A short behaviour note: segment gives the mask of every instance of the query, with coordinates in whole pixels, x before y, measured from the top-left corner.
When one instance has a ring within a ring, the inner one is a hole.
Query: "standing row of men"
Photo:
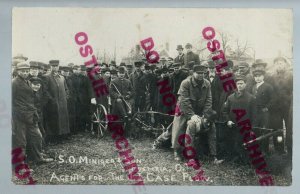
[[[198,136],[199,131],[208,128],[213,128],[213,130],[204,130],[208,136],[204,138],[208,145],[211,155],[215,156],[225,154],[229,150],[230,146],[236,144],[237,137],[232,134],[234,121],[230,114],[230,110],[236,105],[249,107],[249,112],[253,117],[253,121],[257,127],[278,129],[283,128],[283,120],[287,129],[287,140],[288,152],[291,153],[291,141],[292,77],[291,73],[287,68],[287,61],[283,58],[275,58],[274,63],[277,68],[276,74],[271,76],[266,73],[266,63],[258,59],[252,66],[252,75],[248,63],[242,62],[235,65],[229,60],[228,66],[222,70],[221,74],[225,75],[232,72],[236,75],[238,90],[234,93],[224,93],[219,77],[215,73],[215,66],[212,61],[200,62],[198,55],[192,52],[192,44],[186,44],[186,54],[181,44],[177,47],[178,55],[175,59],[160,67],[156,64],[148,64],[144,61],[136,61],[134,65],[121,63],[118,68],[113,62],[110,66],[102,64],[97,76],[103,77],[109,88],[109,96],[96,98],[92,91],[92,86],[86,74],[89,70],[82,66],[71,64],[67,66],[59,66],[59,60],[52,60],[47,64],[31,61],[30,63],[19,57],[12,85],[13,104],[13,146],[36,151],[35,161],[45,161],[40,142],[44,140],[48,142],[60,141],[68,136],[68,134],[86,130],[90,128],[90,116],[92,112],[91,99],[95,98],[96,102],[112,108],[113,113],[120,115],[121,119],[126,119],[132,112],[152,110],[165,113],[169,112],[168,107],[163,105],[162,96],[159,91],[157,83],[166,79],[176,97],[182,113],[179,117],[175,116],[172,131],[172,142],[175,153],[175,158],[178,159],[179,146],[175,144],[180,133],[187,133],[194,137]],[[284,136],[281,134],[273,139],[276,150],[284,153]],[[154,119],[159,123],[172,121],[159,116]],[[32,137],[38,140],[36,144],[28,139]],[[268,143],[264,142],[264,148],[267,152]],[[270,117],[278,119],[269,122]],[[248,98],[246,105],[244,98]],[[257,134],[264,134],[261,130]],[[219,124],[223,122],[226,126]],[[216,112],[215,117],[212,111]]]

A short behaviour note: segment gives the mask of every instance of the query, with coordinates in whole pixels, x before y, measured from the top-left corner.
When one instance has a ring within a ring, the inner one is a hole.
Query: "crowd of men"
[[[286,135],[281,133],[272,137],[275,150],[280,153],[286,153],[285,144],[287,148],[287,152],[291,157],[292,145],[292,73],[285,58],[281,57],[275,58],[272,65],[277,68],[275,74],[271,75],[266,71],[267,63],[257,58],[253,64],[241,61],[235,62],[228,60],[228,66],[222,69],[220,74],[225,75],[230,73],[234,75],[237,87],[236,91],[224,92],[220,79],[215,70],[215,63],[210,60],[200,60],[199,55],[195,54],[191,44],[186,44],[184,49],[181,45],[177,46],[178,55],[174,59],[161,57],[158,64],[149,64],[146,59],[129,64],[122,63],[118,65],[113,61],[109,64],[101,63],[97,76],[101,76],[109,87],[109,95],[96,97],[93,92],[91,83],[87,75],[88,69],[83,65],[75,65],[71,63],[62,66],[59,60],[50,60],[48,64],[36,61],[30,61],[24,56],[13,57],[12,105],[13,127],[13,148],[21,147],[28,158],[37,162],[51,162],[44,152],[44,147],[48,144],[61,142],[70,137],[71,134],[89,130],[91,126],[91,116],[94,110],[91,102],[101,104],[110,109],[112,114],[117,114],[124,122],[133,112],[150,110],[164,113],[168,113],[170,108],[163,104],[163,97],[160,93],[157,83],[163,80],[167,80],[180,108],[180,114],[166,119],[159,116],[154,117],[157,123],[173,123],[172,128],[157,139],[154,146],[158,147],[165,139],[170,139],[174,150],[174,158],[178,160],[182,159],[181,147],[178,143],[179,135],[185,133],[190,135],[194,146],[199,153],[207,148],[207,154],[216,159],[230,155],[234,158],[242,157],[243,153],[241,136],[235,129],[235,116],[231,111],[236,108],[242,108],[246,110],[254,128],[257,137],[266,133],[268,129],[279,129],[286,128]],[[269,137],[261,141],[261,149],[267,154],[269,150]],[[132,133],[141,133],[137,130]]]

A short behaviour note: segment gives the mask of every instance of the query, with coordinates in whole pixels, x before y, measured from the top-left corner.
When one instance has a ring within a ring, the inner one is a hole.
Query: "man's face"
[[[203,80],[205,72],[194,72],[193,75],[196,80]]]
[[[52,72],[58,72],[59,68],[59,66],[52,66]]]
[[[104,74],[104,76],[109,77],[111,77],[111,73],[108,71],[107,70]]]
[[[286,67],[287,69],[287,63],[286,65],[285,61],[281,60],[279,60],[275,63],[275,67],[277,67],[277,71],[280,72],[284,72],[285,70]]]
[[[38,76],[39,70],[38,68],[30,68],[30,72],[29,72],[31,76],[36,77]]]
[[[174,67],[174,74],[178,74],[179,72],[179,68],[178,67]]]
[[[83,75],[87,75],[86,71],[84,70],[80,70],[80,74]]]
[[[152,70],[149,69],[145,70],[146,75],[147,74],[150,74],[152,72],[150,71]]]
[[[31,88],[34,89],[32,90],[36,92],[39,91],[39,90],[41,86],[41,84],[39,83],[31,83]]]
[[[67,71],[61,70],[61,75],[66,76],[66,77],[69,76],[69,72]]]
[[[244,66],[240,66],[239,69],[239,73],[243,75],[246,73],[247,73],[248,69],[248,67]]]
[[[24,79],[26,79],[28,77],[30,70],[28,69],[22,69],[17,71],[18,75]]]
[[[80,73],[80,69],[78,68],[73,68],[73,70],[74,74],[78,75]]]
[[[162,72],[161,75],[162,78],[167,78],[169,75],[169,73],[167,72]]]
[[[134,68],[128,67],[127,68],[128,73],[132,73],[133,69]]]
[[[122,73],[118,72],[118,77],[123,78],[125,77],[125,73]]]
[[[179,55],[181,55],[183,53],[183,49],[179,49],[177,50]]]
[[[192,48],[191,47],[187,47],[189,48],[186,48],[186,51],[187,53],[192,52]]]
[[[244,91],[245,87],[246,87],[246,83],[242,80],[238,80],[236,83],[238,91]]]
[[[135,67],[136,72],[140,73],[142,71],[141,68],[142,67]]]
[[[264,79],[264,75],[260,74],[256,74],[255,76],[254,74],[254,79],[256,83],[261,83]]]
[[[113,80],[117,78],[117,74],[111,74],[111,80]]]

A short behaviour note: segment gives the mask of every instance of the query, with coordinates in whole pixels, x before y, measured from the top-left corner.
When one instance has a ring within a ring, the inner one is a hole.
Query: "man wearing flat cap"
[[[239,64],[238,62],[239,75],[244,76],[246,79],[246,89],[250,94],[252,89],[252,88],[255,83],[254,79],[250,72],[250,68],[248,63],[246,62],[240,62]]]
[[[125,67],[121,66],[120,66],[117,73],[119,77],[117,77],[111,81],[110,88],[110,94],[112,101],[112,114],[116,114],[119,115],[121,120],[124,120],[128,118],[128,114],[131,114],[132,110],[132,102],[134,94],[133,88],[131,82],[127,79],[125,77]]]
[[[185,47],[186,49],[186,54],[184,56],[184,65],[187,66],[189,65],[189,62],[194,61],[195,64],[200,64],[200,60],[199,55],[195,54],[192,50],[192,45],[189,43],[187,43]],[[190,71],[192,68],[193,67],[190,67]]]
[[[45,111],[45,120],[46,132],[49,141],[53,142],[57,142],[62,136],[66,137],[66,135],[70,133],[69,122],[69,118],[67,106],[67,99],[69,94],[65,78],[58,74],[59,64],[59,60],[52,60],[48,62],[52,68],[51,74],[44,76],[45,86],[45,90],[49,92],[50,98],[46,106]]]
[[[224,105],[224,110],[223,108],[226,123],[228,128],[222,128],[226,133],[226,141],[228,145],[226,147],[226,155],[231,156],[233,161],[245,161],[246,156],[242,146],[242,137],[236,127],[236,114],[232,111],[235,109],[242,109],[246,111],[244,118],[249,118],[252,124],[255,118],[256,114],[256,110],[255,97],[246,90],[246,77],[241,75],[235,77],[235,82],[237,86],[237,91],[230,95],[227,99]]]
[[[132,64],[128,64],[126,65],[126,69],[125,78],[128,79],[129,79],[131,74],[133,71],[133,65]]]
[[[146,95],[145,90],[146,92],[146,77],[141,68],[141,67],[143,64],[143,62],[141,61],[137,61],[133,64],[135,65],[135,70],[130,76],[130,80],[132,84],[135,95],[134,98],[134,111],[144,111],[146,107],[145,105]]]
[[[16,68],[18,76],[12,80],[12,141],[13,149],[20,148],[23,150],[21,155],[26,156],[30,159],[36,162],[48,162],[48,160],[45,160],[41,154],[42,135],[40,130],[38,126],[38,118],[39,120],[38,110],[35,104],[35,95],[33,90],[28,79],[30,69],[30,65],[25,61],[17,64]]]
[[[180,67],[184,65],[184,55],[183,50],[185,49],[181,46],[183,45],[177,45],[177,46],[176,50],[178,51],[178,55],[175,57],[174,62],[175,63],[179,63],[179,65]]]
[[[181,114],[174,117],[172,132],[172,147],[174,150],[174,154],[175,160],[180,160],[180,157],[182,157],[182,146],[178,143],[178,139],[180,135],[185,134],[189,135],[192,141],[191,144],[195,149],[196,141],[196,132],[200,129],[204,129],[203,115],[208,112],[211,111],[212,105],[211,87],[209,81],[203,78],[206,72],[206,67],[202,65],[195,65],[193,68],[193,74],[186,79],[182,82],[178,92],[178,103]],[[216,140],[215,127],[211,126],[208,133],[209,145],[210,154],[215,157],[216,155]]]

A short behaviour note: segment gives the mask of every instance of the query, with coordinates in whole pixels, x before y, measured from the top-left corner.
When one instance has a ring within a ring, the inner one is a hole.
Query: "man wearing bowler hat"
[[[178,55],[176,57],[175,56],[174,63],[179,63],[180,66],[183,66],[184,64],[184,52],[183,54],[184,47],[183,49],[182,45],[178,45],[176,49],[178,51]]]
[[[57,142],[61,137],[66,137],[66,135],[70,133],[69,122],[69,118],[67,106],[67,99],[69,94],[66,82],[64,77],[58,74],[59,64],[59,60],[50,60],[49,63],[53,69],[50,74],[44,76],[45,84],[45,90],[49,92],[50,96],[50,99],[46,106],[45,113],[45,119],[46,133],[49,138],[48,140],[53,142]]]
[[[189,65],[189,62],[194,61],[195,64],[200,64],[200,62],[199,55],[195,54],[192,50],[192,45],[189,43],[187,43],[185,47],[186,49],[186,54],[184,56],[184,65],[187,66]],[[189,69],[192,70],[192,67]]]
[[[195,134],[200,128],[204,129],[203,126],[204,123],[202,119],[204,115],[211,111],[212,111],[212,104],[211,87],[209,81],[203,78],[206,72],[206,67],[202,65],[195,65],[193,68],[193,74],[186,79],[182,82],[178,92],[178,102],[181,115],[175,115],[173,122],[172,135],[172,147],[174,150],[174,154],[175,160],[180,160],[180,157],[182,157],[182,147],[178,141],[179,136],[183,134],[188,134],[192,140],[191,145],[195,145]],[[211,126],[204,126],[210,128],[210,132],[208,133],[210,154],[215,157],[216,155],[216,140],[215,127]]]
[[[261,70],[266,71],[267,63],[268,62],[266,62],[261,59],[258,59],[252,64],[251,69],[252,67],[252,71],[259,70]],[[272,84],[275,80],[266,72],[264,76],[264,81],[265,81],[270,84]]]
[[[256,100],[256,107],[257,111],[256,118],[254,125],[256,127],[260,127],[253,130],[256,132],[257,136],[264,135],[266,131],[258,128],[265,128],[269,128],[269,114],[271,107],[272,103],[272,99],[274,96],[273,87],[268,83],[264,81],[265,70],[256,70],[254,71],[253,72],[253,76],[256,83],[255,84],[252,89],[252,94],[255,96]],[[262,140],[260,145],[262,150],[266,153],[270,152],[269,151],[269,138]]]

